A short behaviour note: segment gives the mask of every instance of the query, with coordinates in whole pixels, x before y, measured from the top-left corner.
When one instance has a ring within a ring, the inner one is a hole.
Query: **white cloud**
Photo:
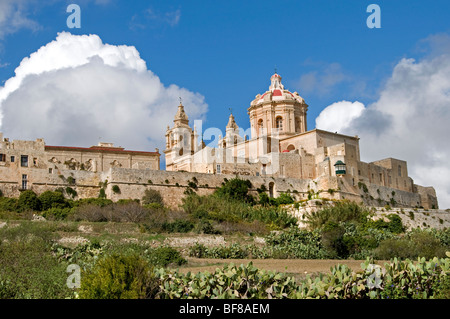
[[[43,136],[49,145],[91,146],[97,143],[100,136],[102,141],[113,142],[129,149],[148,150],[158,147],[163,150],[165,146],[164,137],[166,126],[171,124],[177,109],[178,97],[182,97],[186,110],[191,120],[203,118],[208,108],[203,96],[172,84],[166,87],[155,74],[148,70],[145,62],[140,58],[139,53],[134,47],[103,44],[98,35],[89,35],[77,36],[63,31],[57,38],[23,60],[15,72],[15,76],[9,79],[0,90],[0,105],[3,116],[1,128],[5,135],[13,139],[33,139]]]
[[[329,131],[343,129],[343,133],[361,136],[360,144],[362,160],[371,161],[387,157],[394,157],[408,161],[409,175],[420,185],[436,187],[440,208],[450,208],[450,171],[449,167],[450,151],[448,139],[450,135],[450,57],[449,51],[436,55],[439,38],[433,38],[433,54],[419,61],[412,59],[402,59],[395,67],[391,76],[383,88],[377,101],[367,106],[358,117],[354,117],[352,112],[348,112],[348,102],[337,102],[323,110],[316,122],[318,126],[326,124]],[[449,38],[440,36],[443,46],[447,45]],[[326,116],[337,113],[341,116]]]
[[[354,119],[360,116],[364,109],[364,105],[362,103],[358,102],[341,101],[332,104],[323,110],[316,119],[316,128],[329,131],[335,131],[340,132],[347,128],[350,122]]]
[[[37,22],[28,18],[27,14],[27,10],[30,3],[34,3],[34,1],[24,0],[0,0],[0,39],[3,39],[7,35],[15,32],[23,28],[27,28],[32,30],[36,30],[39,26]]]

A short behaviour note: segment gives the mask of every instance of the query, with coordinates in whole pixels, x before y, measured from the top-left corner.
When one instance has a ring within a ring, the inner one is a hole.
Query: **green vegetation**
[[[31,210],[38,211],[41,209],[41,203],[37,195],[31,190],[25,190],[20,194],[17,207],[19,211]]]
[[[214,273],[191,273],[183,274],[163,269],[156,271],[160,281],[160,298],[174,299],[187,298],[201,299],[206,298],[256,298],[261,299],[265,298],[320,299],[427,299],[444,298],[449,295],[450,258],[442,259],[434,258],[428,261],[421,257],[414,264],[411,260],[401,261],[396,259],[384,264],[385,272],[375,270],[372,261],[368,259],[361,265],[362,271],[356,272],[344,265],[337,265],[328,273],[313,277],[309,276],[297,283],[294,278],[282,273],[260,270],[251,264],[237,266],[231,264],[215,271]],[[372,285],[374,273],[379,277],[379,283]]]
[[[152,268],[146,260],[136,255],[126,256],[113,255],[102,259],[94,266],[92,270],[82,273],[81,287],[79,293],[80,299],[145,299],[154,298],[158,290],[158,282]]]
[[[145,205],[146,204],[151,204],[155,203],[163,205],[163,200],[161,195],[158,191],[151,189],[146,189],[144,195],[142,199],[142,203]]]
[[[118,185],[113,185],[112,187],[112,191],[117,194],[120,194],[121,193],[120,188]]]
[[[38,196],[31,190],[23,191],[18,199],[0,197],[0,218],[7,221],[0,224],[0,298],[166,298],[370,298],[374,299],[397,298],[448,298],[450,291],[449,271],[450,229],[415,229],[406,231],[398,214],[387,214],[376,220],[374,210],[351,201],[334,201],[332,205],[320,203],[320,210],[305,215],[304,221],[309,229],[298,229],[296,218],[288,214],[284,205],[292,204],[299,209],[302,202],[294,202],[289,190],[275,198],[268,198],[264,184],[255,190],[249,181],[237,178],[225,181],[212,195],[200,196],[195,192],[198,181],[193,178],[179,210],[165,207],[160,192],[148,188],[141,200],[124,199],[117,202],[104,198],[92,198],[75,200],[65,188],[44,192]],[[187,265],[186,254],[192,257],[235,259],[249,258],[310,259],[366,259],[361,271],[355,272],[342,264],[332,268],[330,273],[295,279],[285,274],[256,269],[252,264],[219,268],[214,273],[182,274],[172,268]],[[190,247],[174,248],[162,243],[166,236],[171,238],[175,234],[221,234],[233,239],[231,244],[219,246],[208,246],[198,243]],[[66,286],[67,268],[71,264],[78,264],[82,270],[82,288],[73,291]],[[381,287],[370,287],[367,280],[373,273],[373,260],[390,260],[381,274]],[[47,221],[29,221],[33,215],[42,215]],[[262,236],[264,243],[251,239],[254,235]],[[75,242],[65,240],[68,232]]]
[[[386,221],[382,219],[372,220],[373,211],[365,207],[351,202],[337,202],[335,206],[325,206],[321,210],[307,215],[305,222],[309,224],[310,230],[300,229],[293,225],[277,233],[271,233],[265,237],[265,246],[247,245],[233,245],[217,247],[207,247],[199,244],[192,247],[189,252],[191,257],[206,258],[291,258],[314,259],[364,259],[368,257],[382,259],[388,259],[396,257],[402,259],[424,257],[428,258],[439,257],[444,257],[445,251],[450,249],[450,229],[442,230],[414,230],[406,233],[400,217],[395,214],[389,214]]]

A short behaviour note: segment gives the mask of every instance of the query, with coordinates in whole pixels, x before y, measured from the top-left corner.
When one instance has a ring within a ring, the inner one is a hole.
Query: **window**
[[[283,129],[283,121],[282,117],[277,117],[276,120],[276,128],[280,131],[284,130]]]
[[[33,165],[36,166],[37,164],[37,158],[33,158]]]
[[[21,155],[21,166],[24,167],[28,167],[28,156],[26,155]]]
[[[11,162],[15,162],[15,156],[11,156],[10,159]]]
[[[22,189],[25,190],[27,189],[27,181],[28,183],[27,179],[27,175],[25,174],[24,174],[22,176]]]
[[[6,155],[4,154],[0,154],[0,162],[5,162],[6,160]]]
[[[402,166],[398,165],[398,176],[401,177],[402,176],[401,173],[401,167]]]
[[[258,130],[259,134],[263,134],[263,121],[261,118],[258,122]]]
[[[219,164],[217,164],[216,168],[216,172],[217,174],[221,174],[221,165]]]
[[[53,168],[49,168],[48,170],[49,174],[53,174]]]
[[[300,132],[301,128],[301,123],[300,118],[297,117],[295,120],[296,132]]]

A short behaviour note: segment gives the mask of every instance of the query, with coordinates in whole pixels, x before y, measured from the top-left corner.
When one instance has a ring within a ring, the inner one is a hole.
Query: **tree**
[[[64,208],[68,206],[67,202],[64,197],[64,196],[61,192],[53,191],[45,191],[45,192],[41,194],[38,198],[41,204],[41,208],[43,211],[47,210],[51,208]]]
[[[159,191],[152,189],[146,189],[144,195],[142,198],[142,202],[145,206],[147,204],[156,203],[162,205],[163,205],[163,199]]]
[[[91,271],[83,274],[83,280],[81,280],[80,294],[80,298],[85,299],[145,299],[154,298],[159,289],[158,282],[151,265],[141,257],[136,255],[123,256],[117,255],[112,255],[99,260]]]
[[[37,195],[31,190],[25,190],[20,194],[18,202],[18,207],[20,211],[30,210],[39,211],[41,208],[41,203]]]
[[[254,200],[252,196],[248,194],[249,188],[253,187],[250,181],[237,178],[235,178],[226,181],[219,189],[218,188],[215,192],[218,196],[227,198],[228,199],[233,199],[239,201],[250,202],[250,204]]]

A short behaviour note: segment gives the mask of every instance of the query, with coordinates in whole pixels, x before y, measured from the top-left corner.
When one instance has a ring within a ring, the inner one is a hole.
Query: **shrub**
[[[199,196],[196,194],[190,194],[182,199],[183,203],[182,207],[187,213],[196,218],[201,217],[207,218],[221,223],[225,222],[229,223],[252,222],[256,220],[264,223],[272,229],[281,229],[297,223],[297,219],[289,214],[283,209],[275,207],[270,207],[253,206],[249,203],[228,199],[214,194],[206,196]]]
[[[234,178],[226,181],[220,188],[215,191],[215,194],[221,197],[228,199],[251,203],[254,200],[252,196],[248,194],[249,188],[253,187],[249,180],[243,180],[239,178]]]
[[[345,229],[343,227],[332,221],[328,221],[325,225],[322,234],[322,243],[325,248],[329,251],[331,255],[335,255],[335,257],[343,258],[347,258],[349,254],[349,250],[344,240]]]
[[[114,210],[115,215],[117,215],[116,218],[123,222],[139,223],[147,219],[149,213],[148,209],[142,206],[138,203],[134,201],[129,202],[124,202],[112,205],[114,206],[107,209]]]
[[[172,264],[180,266],[187,263],[187,260],[182,257],[179,251],[171,247],[159,247],[151,251],[149,261],[150,259],[151,264],[157,266],[166,267]]]
[[[99,260],[91,271],[82,274],[81,286],[79,292],[79,297],[83,299],[145,299],[154,298],[158,291],[158,281],[155,277],[152,268],[146,260],[136,255],[125,256],[113,255]]]
[[[101,188],[99,192],[98,198],[102,199],[106,199],[106,195],[105,190],[104,188]]]
[[[18,199],[16,198],[1,197],[0,200],[0,211],[8,211],[13,212],[17,211],[18,207]]]
[[[42,215],[45,219],[50,220],[66,220],[69,215],[71,215],[72,211],[72,209],[67,207],[65,208],[61,208],[53,207],[43,212]]]
[[[317,212],[313,212],[306,214],[306,222],[312,229],[316,229],[320,228],[324,225],[329,221],[337,223],[342,222],[353,222],[361,224],[366,223],[371,212],[370,208],[357,204],[357,203],[344,200],[345,201],[336,202],[334,206],[326,206]]]
[[[145,206],[145,204],[157,203],[163,205],[163,199],[159,191],[151,189],[146,189],[143,197],[142,198],[142,202]]]
[[[275,203],[277,206],[282,205],[290,204],[294,203],[294,201],[290,194],[286,193],[281,193],[279,197],[277,199],[276,197]]]
[[[112,191],[117,194],[120,194],[121,193],[120,188],[118,185],[113,185],[112,187]]]
[[[41,208],[41,204],[39,199],[37,195],[31,190],[24,190],[20,195],[18,201],[18,209],[21,211],[30,210],[39,211]]]
[[[263,192],[259,194],[259,204],[264,205],[265,205],[269,204],[270,200],[268,195],[265,193]]]
[[[162,229],[170,233],[176,232],[179,233],[186,233],[194,229],[194,225],[191,221],[183,220],[177,220],[173,222],[164,222],[162,226]]]
[[[109,199],[99,198],[82,198],[84,199],[80,199],[74,202],[74,206],[78,206],[80,207],[84,205],[93,205],[101,207],[103,207],[114,204],[113,203],[113,201]]]
[[[408,238],[394,238],[383,240],[380,244],[374,251],[374,257],[380,259],[390,259],[395,257],[400,259],[424,257],[428,259],[435,257],[441,258],[445,256],[445,248],[435,236],[428,232],[424,231],[414,231],[409,234]]]
[[[76,208],[72,218],[76,221],[85,220],[83,221],[96,222],[106,222],[107,220],[104,213],[103,212],[102,207],[94,204],[85,204]]]
[[[43,211],[47,210],[51,208],[64,208],[68,206],[68,204],[64,197],[64,196],[61,192],[51,191],[46,191],[39,195],[38,198],[41,204],[41,208]]]
[[[195,228],[197,233],[210,234],[220,234],[220,231],[216,230],[213,226],[208,220],[203,220],[202,218],[197,224]]]
[[[72,188],[72,187],[69,186],[65,188],[65,190],[66,194],[70,196],[71,198],[75,198],[77,195],[78,197],[78,195],[77,191]],[[57,191],[59,190],[54,190]],[[60,192],[62,193],[61,190]]]
[[[397,234],[402,233],[405,231],[405,227],[403,225],[401,218],[396,214],[390,214],[386,217],[389,219],[389,223],[380,218],[375,221],[369,221],[366,225],[366,227],[371,228],[388,231],[394,234]]]
[[[361,189],[361,187],[364,193],[368,193],[368,189],[366,184],[362,182],[358,182],[358,188]]]
[[[402,219],[396,214],[390,214],[387,216],[390,221],[389,223],[388,230],[393,233],[397,234],[399,233],[403,233],[405,230],[405,228],[402,222]]]
[[[67,181],[69,185],[75,185],[75,181],[76,182],[74,178],[72,176],[68,176],[70,177],[67,177]]]
[[[0,298],[35,299],[63,299],[71,296],[71,291],[67,288],[66,283],[67,276],[66,269],[67,265],[59,262],[53,255],[51,249],[51,242],[54,238],[50,225],[26,221],[13,228],[0,228]]]
[[[191,189],[197,190],[198,188],[197,184],[196,183],[192,181],[188,181],[188,187],[193,188]]]

